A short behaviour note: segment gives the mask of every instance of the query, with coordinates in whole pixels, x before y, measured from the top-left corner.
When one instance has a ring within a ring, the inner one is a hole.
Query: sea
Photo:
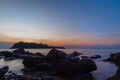
[[[98,69],[95,71],[91,72],[94,76],[96,80],[105,80],[109,77],[113,76],[116,72],[117,68],[114,64],[114,63],[109,62],[105,62],[101,60],[108,58],[111,53],[115,53],[120,52],[120,49],[80,49],[76,48],[78,49],[58,49],[65,52],[68,54],[69,54],[75,51],[82,53],[82,55],[89,56],[97,55],[101,55],[103,57],[99,59],[96,59],[94,60],[96,64]],[[21,69],[25,67],[23,66],[22,61],[24,60],[20,59],[13,60],[7,61],[3,61],[5,60],[1,58],[0,61],[0,67],[7,66],[11,67],[10,68],[10,71],[14,71],[13,72],[18,74],[22,74]],[[39,52],[44,54],[47,55],[47,53],[52,49],[26,49],[24,50],[29,51],[33,53]],[[0,51],[12,51],[15,49],[0,49]]]

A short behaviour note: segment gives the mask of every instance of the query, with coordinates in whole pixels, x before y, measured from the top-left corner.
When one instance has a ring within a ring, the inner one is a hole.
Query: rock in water
[[[35,69],[37,69],[39,71],[51,71],[53,67],[51,63],[39,63],[41,64],[37,64],[35,67]]]
[[[38,57],[39,58],[35,57],[36,58],[31,57],[28,57],[24,58],[23,62],[24,66],[29,68],[30,67],[35,67],[36,65],[41,63],[42,61],[42,59]]]
[[[7,66],[2,67],[4,68],[0,68],[0,80],[5,80],[5,76],[4,78],[5,73],[7,73],[9,69],[9,67]]]
[[[57,63],[54,68],[54,71],[56,75],[65,76],[70,76],[72,73],[72,63],[68,60],[62,59],[58,61],[57,62]]]
[[[114,57],[113,59],[116,65],[120,68],[120,53],[117,53]]]
[[[92,71],[97,70],[97,67],[94,61],[90,59],[83,59],[78,62],[74,63],[73,64],[73,74],[75,75],[79,75],[88,73]]]
[[[55,62],[60,59],[66,59],[67,58],[67,54],[64,52],[59,50],[53,49],[47,54],[46,59],[48,62]]]
[[[18,49],[13,51],[13,53],[16,53],[25,54],[25,52],[24,48],[18,48]]]

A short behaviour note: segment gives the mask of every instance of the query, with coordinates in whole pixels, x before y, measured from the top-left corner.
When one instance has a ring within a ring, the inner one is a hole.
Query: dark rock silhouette
[[[92,71],[97,70],[97,67],[94,61],[90,59],[83,59],[81,60],[80,61],[80,62],[73,63],[73,74],[78,75],[79,75],[91,72]]]
[[[25,54],[25,52],[24,48],[18,48],[18,49],[13,51],[13,53],[14,53],[17,54],[15,53]]]
[[[21,42],[17,42],[19,43],[15,43],[11,48],[12,49],[19,48],[32,49],[40,49],[53,48],[60,48],[64,49],[64,47],[54,46],[49,46],[46,44],[39,43],[41,44],[33,43]]]
[[[5,73],[7,73],[9,69],[9,67],[7,66],[2,67],[4,68],[0,68],[0,80],[5,80],[5,76],[4,78]]]
[[[72,66],[72,62],[66,59],[62,59],[57,61],[55,66],[54,69],[55,74],[61,76],[71,76],[72,75],[72,71],[73,67]]]
[[[116,54],[113,59],[117,67],[120,68],[120,52]]]
[[[103,60],[103,61],[108,62],[114,62],[114,58],[117,53],[113,54],[112,52],[108,58]]]
[[[90,58],[94,59],[98,59],[102,57],[99,55],[93,55],[95,56],[91,56]]]
[[[72,57],[74,57],[82,55],[82,53],[77,53],[79,52],[75,51],[69,55]]]
[[[43,62],[45,63],[36,64],[35,69],[37,69],[39,71],[51,71],[53,69],[53,65],[51,63],[47,63]]]
[[[45,58],[48,62],[55,62],[60,59],[65,59],[69,56],[64,52],[59,50],[53,49],[50,51],[49,52]]]
[[[38,57],[39,58],[35,57],[28,57],[24,58],[23,62],[24,66],[30,68],[31,67],[35,67],[36,65],[41,63],[42,62],[42,58]]]

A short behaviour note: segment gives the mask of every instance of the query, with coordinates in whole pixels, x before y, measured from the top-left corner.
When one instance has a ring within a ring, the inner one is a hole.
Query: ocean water
[[[92,72],[92,73],[96,79],[97,80],[105,80],[109,77],[110,77],[115,74],[115,73],[117,69],[115,65],[113,63],[107,62],[102,61],[102,60],[107,58],[112,53],[120,52],[120,49],[58,49],[61,50],[67,53],[68,54],[73,52],[74,51],[80,52],[84,55],[88,56],[92,56],[98,54],[102,56],[102,57],[103,58],[94,60],[98,68],[96,71]],[[21,70],[24,66],[22,64],[22,60],[20,59],[9,61],[4,61],[4,59],[0,59],[0,67],[7,66],[9,66],[11,71],[12,71],[18,74],[22,74]],[[26,49],[26,51],[29,51],[33,53],[38,52],[40,52],[46,55],[50,50],[51,49]],[[0,51],[13,51],[13,49],[0,49]]]

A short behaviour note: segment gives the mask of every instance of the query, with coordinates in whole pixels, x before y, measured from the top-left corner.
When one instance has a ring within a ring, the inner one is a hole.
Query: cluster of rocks
[[[12,57],[17,58],[22,58],[23,60],[24,69],[20,70],[24,73],[23,74],[22,76],[12,73],[14,72],[9,72],[9,76],[9,77],[6,78],[11,78],[10,76],[15,76],[13,77],[17,79],[15,80],[94,80],[94,78],[92,74],[90,72],[97,70],[97,67],[95,63],[92,59],[88,58],[84,58],[80,57],[81,53],[75,52],[74,52],[70,54],[69,55],[64,52],[59,50],[53,49],[46,55],[44,55],[40,53],[33,54],[29,52],[27,52],[23,49],[19,49],[12,52],[0,52],[1,53],[6,57],[4,58],[8,58]],[[99,56],[94,56],[93,58],[97,57],[101,57]],[[4,74],[3,73],[0,77],[1,78],[1,76],[3,77]],[[10,79],[6,79],[8,80]]]
[[[111,77],[110,77],[106,80],[120,80],[120,51],[119,53],[113,54],[111,54],[109,58],[106,60],[114,62],[115,64],[118,68],[118,71],[117,69],[116,74]]]

